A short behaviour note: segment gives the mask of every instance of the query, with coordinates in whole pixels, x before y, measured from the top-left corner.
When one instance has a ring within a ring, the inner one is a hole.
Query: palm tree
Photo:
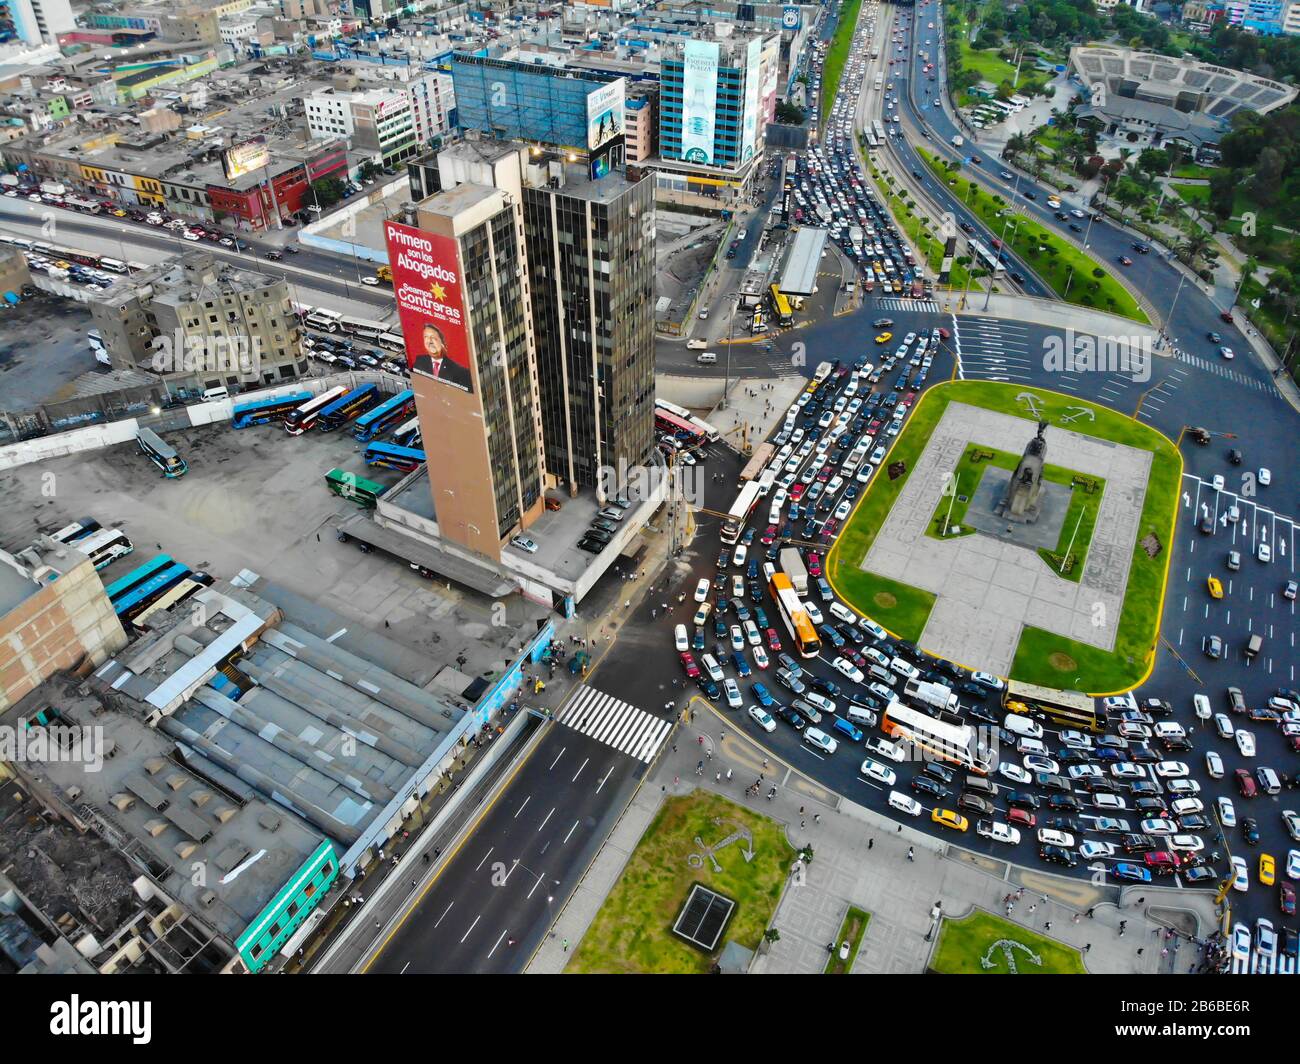
[[[1212,242],[1209,235],[1199,228],[1176,245],[1175,252],[1182,259],[1195,271],[1198,262],[1205,254]]]
[[[1031,149],[1032,143],[1026,136],[1017,133],[1012,135],[1008,140],[1003,150],[1003,157],[1013,162],[1022,154]]]

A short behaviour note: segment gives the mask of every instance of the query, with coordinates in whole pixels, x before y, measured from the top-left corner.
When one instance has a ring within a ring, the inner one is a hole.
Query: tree
[[[314,196],[314,203],[318,203],[322,210],[327,210],[343,197],[344,189],[342,181],[338,178],[330,176],[314,181],[311,186]]]
[[[1223,170],[1211,175],[1209,201],[1212,212],[1221,220],[1226,220],[1232,216],[1238,183],[1242,180],[1239,171]]]
[[[795,105],[782,100],[776,105],[775,116],[778,123],[793,125],[802,125],[806,118],[806,114],[804,110]]]

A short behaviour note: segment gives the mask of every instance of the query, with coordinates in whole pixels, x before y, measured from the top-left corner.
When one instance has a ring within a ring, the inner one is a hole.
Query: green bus
[[[381,485],[335,467],[324,475],[328,488],[339,496],[349,500],[364,508],[374,508],[379,498],[387,489]]]

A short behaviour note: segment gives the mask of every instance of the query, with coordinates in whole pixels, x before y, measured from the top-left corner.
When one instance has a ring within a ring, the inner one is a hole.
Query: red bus
[[[660,432],[675,437],[685,446],[689,447],[702,446],[706,441],[705,435],[684,419],[660,408],[656,408],[655,415],[656,429]]]

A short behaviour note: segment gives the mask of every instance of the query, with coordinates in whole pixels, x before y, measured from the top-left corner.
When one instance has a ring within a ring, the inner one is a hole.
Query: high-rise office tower
[[[547,470],[571,491],[602,488],[601,468],[620,470],[649,463],[654,445],[654,194],[652,178],[629,182],[620,171],[592,181],[586,162],[572,163],[554,157],[536,166],[545,183],[524,185],[525,236],[531,285],[531,307],[536,339]]]

